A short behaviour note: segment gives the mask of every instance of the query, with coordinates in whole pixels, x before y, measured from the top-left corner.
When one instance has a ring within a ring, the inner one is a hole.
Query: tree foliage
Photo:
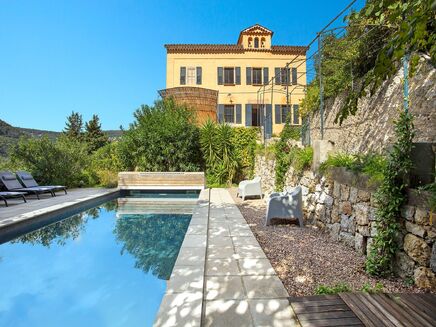
[[[83,135],[83,119],[82,115],[78,113],[73,111],[71,115],[67,117],[66,125],[63,132],[66,136],[72,139],[79,140],[81,140]]]
[[[135,267],[140,269],[147,273],[150,272],[158,278],[168,280],[169,278],[190,221],[190,215],[153,214],[154,215],[124,215],[117,219],[114,232],[118,242],[123,243],[122,254],[126,251],[135,257],[136,260]]]
[[[86,175],[86,170],[88,166],[86,145],[74,139],[65,136],[61,136],[55,141],[50,141],[47,137],[39,138],[21,138],[18,143],[11,149],[10,156],[12,165],[21,169],[31,172],[35,179],[42,184],[51,185],[59,184],[71,187],[83,186],[88,184],[88,179]]]
[[[102,131],[101,126],[100,120],[98,116],[94,114],[91,120],[85,123],[85,130],[83,139],[87,143],[88,147],[88,151],[91,153],[104,146],[109,142],[108,136]]]
[[[123,135],[120,141],[119,147],[120,160],[124,168],[128,170],[157,171],[198,171],[202,164],[199,141],[199,129],[195,124],[195,115],[187,106],[178,104],[172,99],[159,100],[155,102],[154,106],[143,105],[135,111],[134,116],[135,120]]]

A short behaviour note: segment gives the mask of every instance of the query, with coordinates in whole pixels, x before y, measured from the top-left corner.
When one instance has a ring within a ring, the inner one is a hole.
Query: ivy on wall
[[[275,156],[276,160],[275,171],[275,185],[276,191],[281,191],[285,185],[286,175],[287,172],[291,166],[294,168],[297,173],[301,173],[305,169],[309,168],[312,162],[313,152],[312,147],[300,148],[289,144],[291,140],[299,140],[301,133],[301,128],[290,125],[290,120],[288,119],[281,133],[279,141],[275,145]]]
[[[395,254],[398,249],[398,245],[396,241],[399,230],[399,226],[400,208],[407,200],[405,191],[408,185],[407,177],[412,166],[411,158],[412,142],[414,134],[413,118],[411,114],[407,112],[401,112],[399,119],[395,123],[395,130],[396,140],[388,157],[388,161],[383,173],[384,178],[375,195],[377,204],[376,219],[376,226],[377,234],[373,239],[367,259],[366,264],[366,269],[369,274],[379,276],[387,276],[392,273],[392,264]]]

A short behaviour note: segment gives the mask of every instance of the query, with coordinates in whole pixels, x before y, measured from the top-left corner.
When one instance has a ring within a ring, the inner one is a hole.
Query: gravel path
[[[406,286],[401,279],[382,279],[370,277],[364,271],[365,257],[356,252],[342,243],[332,240],[327,233],[313,227],[300,228],[294,224],[288,224],[265,226],[264,221],[266,205],[264,200],[247,200],[242,202],[240,198],[236,198],[236,189],[232,188],[229,191],[237,205],[281,280],[291,296],[301,296],[314,295],[318,285],[333,285],[339,283],[346,283],[356,290],[360,289],[366,282],[374,286],[376,282],[382,282],[385,292],[421,292],[416,286]]]

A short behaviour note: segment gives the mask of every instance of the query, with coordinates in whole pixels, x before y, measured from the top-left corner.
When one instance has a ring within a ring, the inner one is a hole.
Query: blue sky
[[[63,129],[66,116],[74,110],[83,114],[86,121],[95,113],[99,115],[104,129],[116,129],[122,124],[125,128],[132,120],[132,112],[142,104],[152,104],[158,97],[157,90],[165,88],[165,43],[235,43],[241,30],[257,22],[274,31],[273,43],[277,45],[307,45],[321,28],[348,4],[350,0],[277,1],[273,4],[266,1],[188,1],[90,0],[63,1],[29,0],[0,0],[0,118],[15,126],[59,131]],[[363,6],[365,0],[358,0],[353,7],[357,9]]]

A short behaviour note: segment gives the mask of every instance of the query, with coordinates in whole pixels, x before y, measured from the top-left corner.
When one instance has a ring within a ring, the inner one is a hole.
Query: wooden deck
[[[289,301],[302,327],[335,326],[390,326],[388,327],[436,326],[436,294],[378,294],[356,293],[342,293],[338,295],[327,295],[289,298]]]
[[[319,296],[297,297],[288,299],[302,327],[334,326],[364,326],[362,322],[338,295],[323,295]]]

